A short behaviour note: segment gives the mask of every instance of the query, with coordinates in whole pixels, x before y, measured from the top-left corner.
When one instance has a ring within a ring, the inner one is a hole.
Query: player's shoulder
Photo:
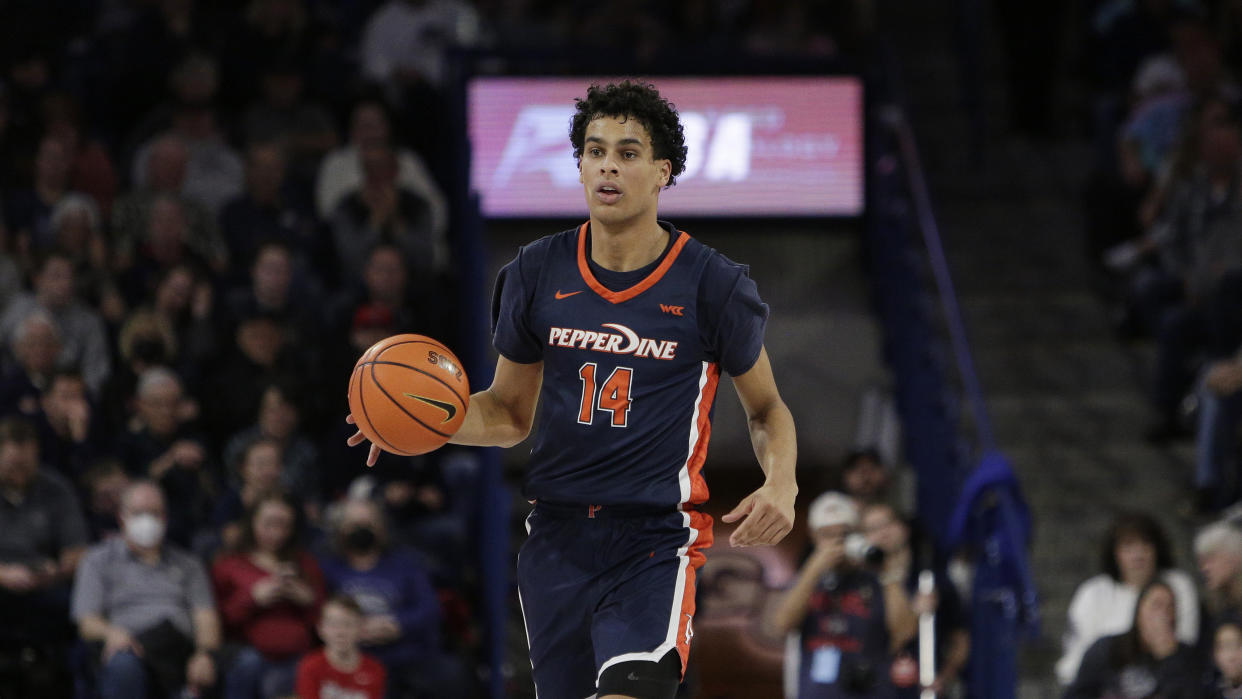
[[[576,250],[577,228],[543,236],[521,246],[516,256],[508,265],[518,267],[525,273],[538,271],[551,259],[557,256],[574,255]]]
[[[678,233],[685,234],[686,240],[681,250],[680,255],[684,256],[702,267],[704,276],[710,278],[734,278],[739,275],[746,275],[749,271],[749,266],[734,261],[716,249],[700,240],[691,233],[678,229]]]

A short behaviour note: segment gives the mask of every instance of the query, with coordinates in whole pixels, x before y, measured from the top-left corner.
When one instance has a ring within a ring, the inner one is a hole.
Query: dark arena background
[[[6,0],[0,12],[0,697],[494,698],[535,696],[513,569],[531,504],[519,492],[531,442],[507,450],[448,446],[421,456],[382,455],[370,470],[346,420],[349,372],[364,349],[395,333],[427,334],[457,353],[475,392],[487,388],[496,363],[489,318],[496,273],[526,242],[580,225],[589,216],[567,132],[575,101],[592,82],[650,81],[678,108],[689,152],[684,175],[660,196],[660,217],[748,267],[771,311],[765,337],[777,384],[797,423],[799,496],[794,531],[776,547],[732,548],[720,517],[763,481],[734,389],[722,381],[705,469],[716,540],[698,574],[692,644],[680,697],[707,699],[854,697],[1224,697],[1242,688],[1242,90],[1242,3],[1231,0],[1123,0],[909,3],[873,0],[387,0]],[[818,548],[807,521],[824,522],[827,491],[844,491],[856,509],[845,567],[825,573],[792,634],[774,622]],[[873,581],[883,600],[839,589],[855,573]],[[897,608],[912,623],[903,635],[884,613]]]

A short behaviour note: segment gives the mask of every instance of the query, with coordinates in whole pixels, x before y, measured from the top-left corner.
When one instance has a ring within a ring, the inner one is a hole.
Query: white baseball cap
[[[847,525],[852,528],[858,526],[859,518],[858,509],[851,497],[833,490],[819,495],[811,504],[808,511],[808,526],[812,532],[822,528],[837,525]]]

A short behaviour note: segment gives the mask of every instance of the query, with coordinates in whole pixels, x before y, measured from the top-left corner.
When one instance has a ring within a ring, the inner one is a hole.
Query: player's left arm
[[[778,543],[792,530],[794,519],[794,504],[798,490],[795,475],[797,449],[794,421],[776,386],[766,348],[761,348],[759,357],[751,369],[733,378],[735,387],[747,416],[751,440],[757,459],[766,476],[764,484],[745,498],[730,512],[721,518],[726,523],[743,521],[730,537],[730,544],[736,546],[771,545]]]

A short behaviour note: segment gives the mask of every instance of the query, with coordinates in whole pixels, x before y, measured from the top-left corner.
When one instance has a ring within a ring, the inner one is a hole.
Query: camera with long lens
[[[883,550],[869,542],[864,535],[856,533],[846,537],[845,544],[845,554],[847,558],[864,567],[875,569],[879,568],[883,565],[885,554]]]

